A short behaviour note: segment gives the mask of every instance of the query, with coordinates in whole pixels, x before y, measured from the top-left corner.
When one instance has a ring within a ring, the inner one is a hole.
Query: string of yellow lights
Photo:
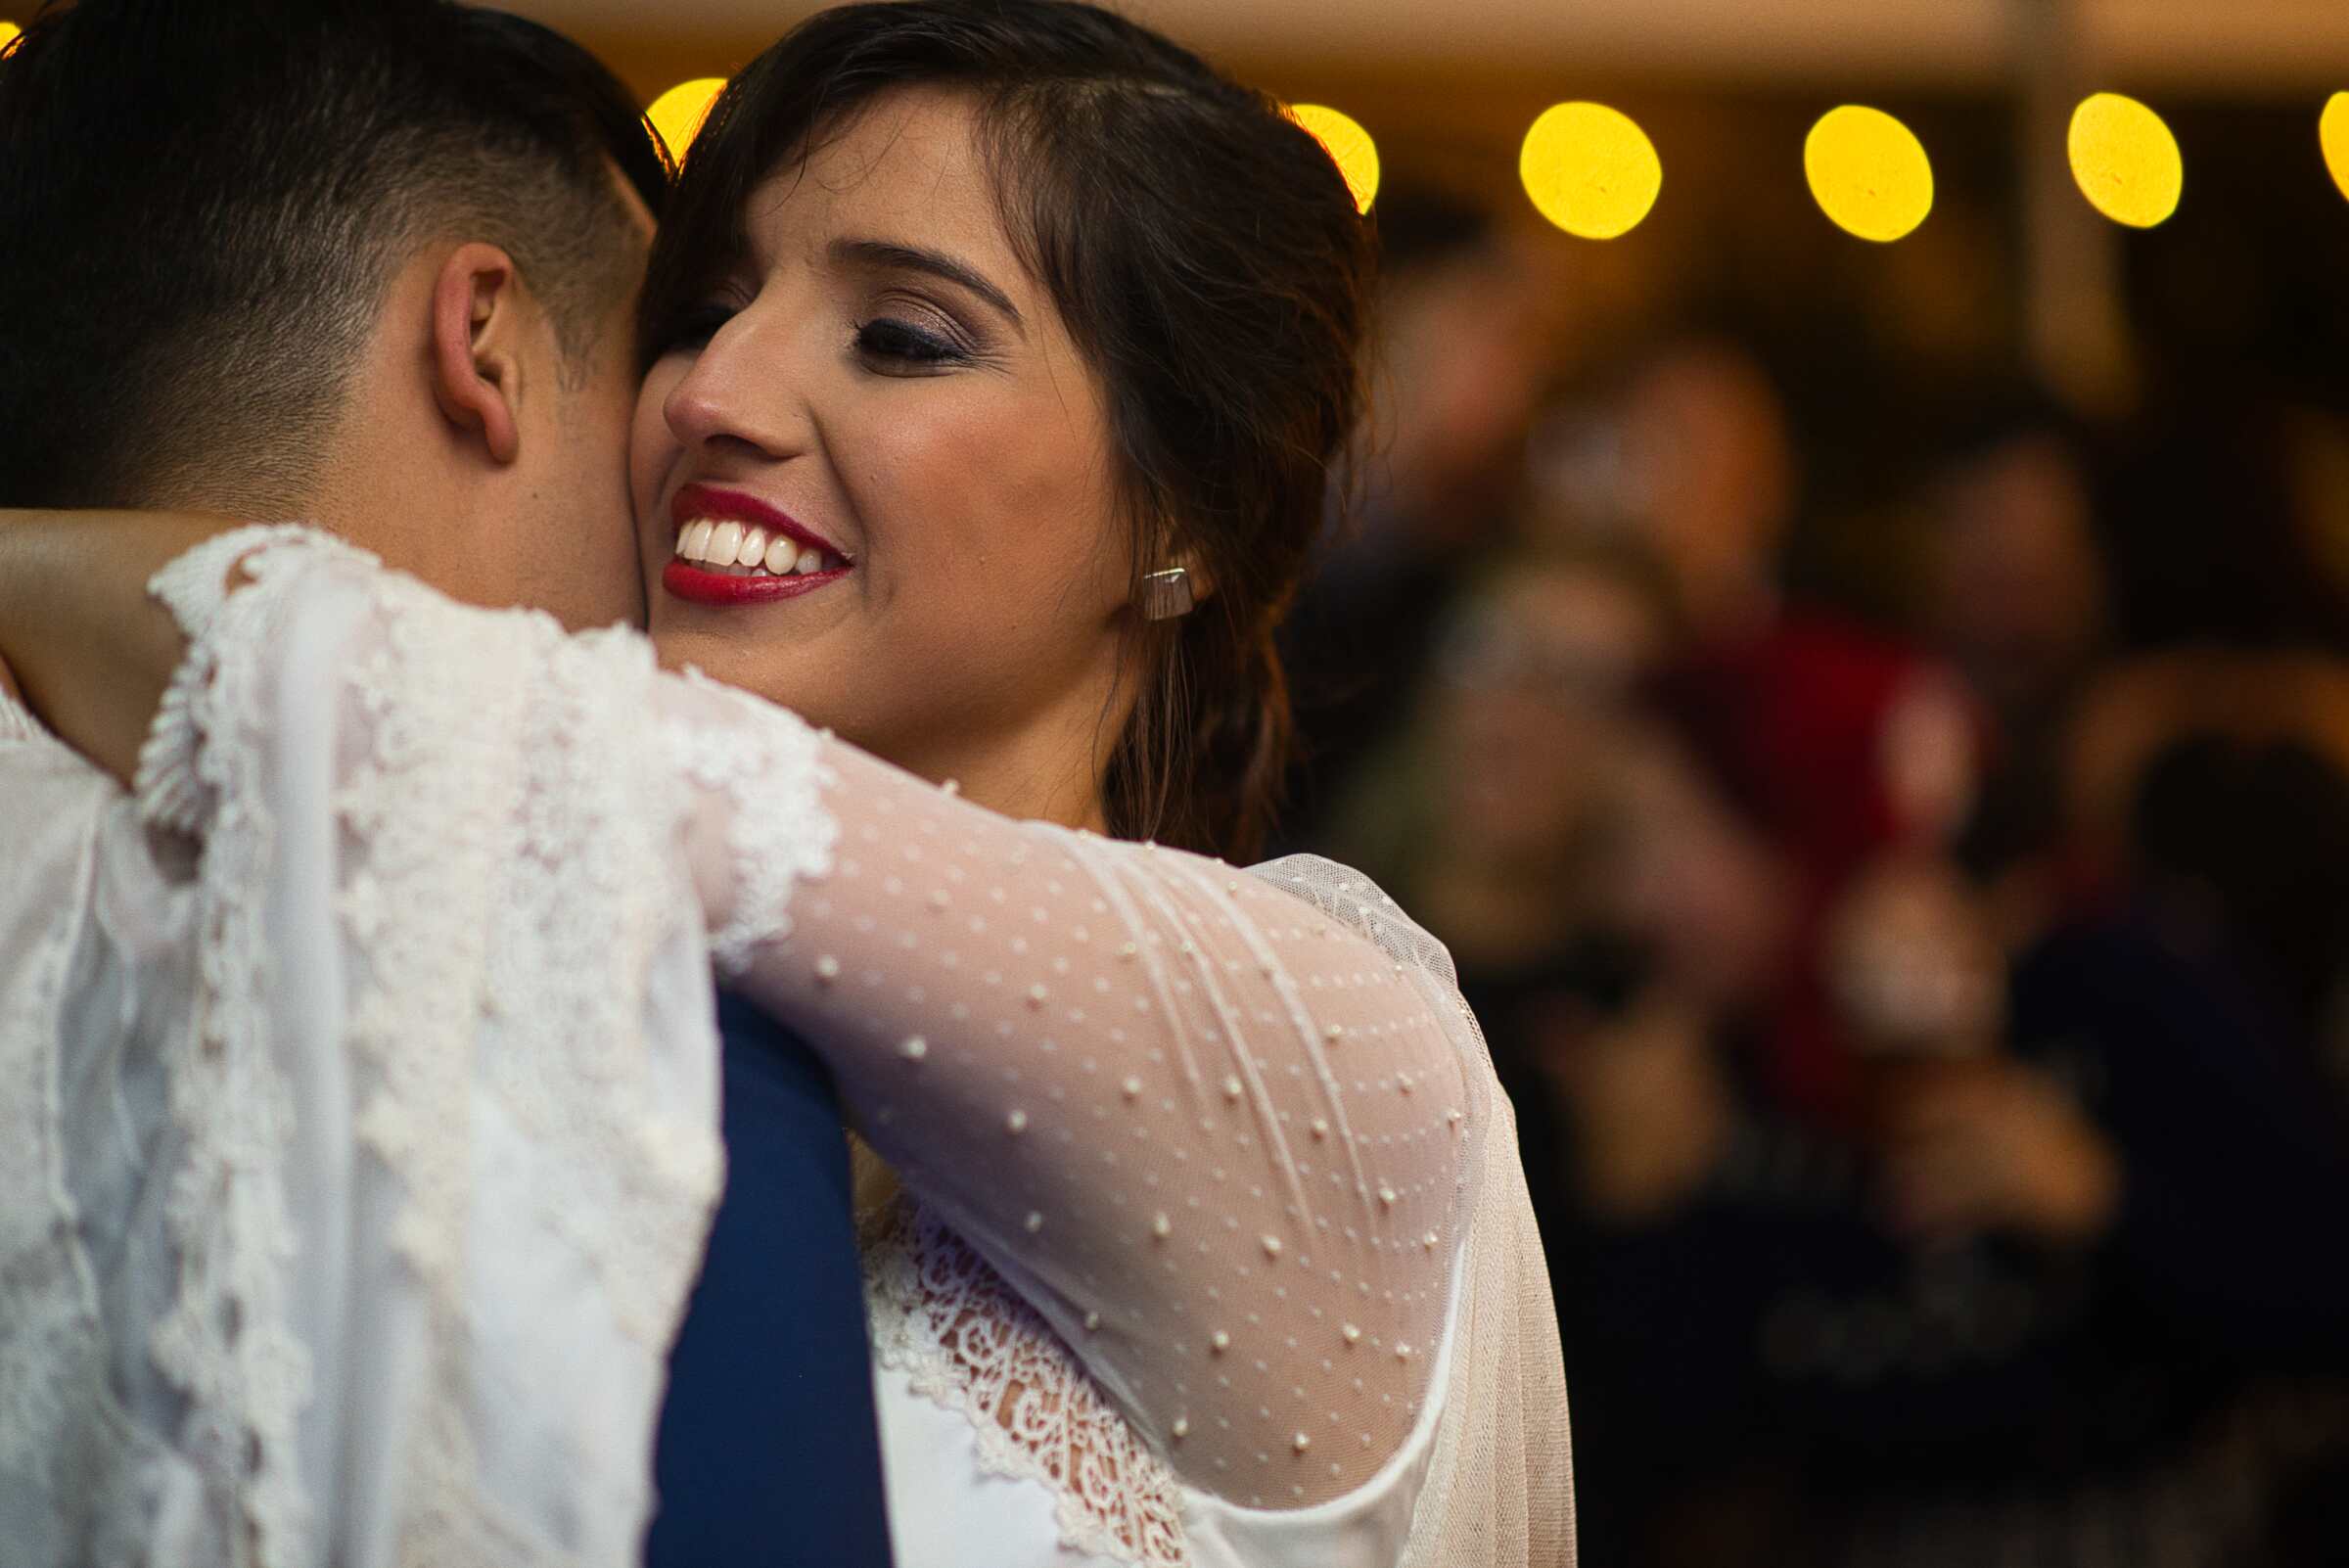
[[[1543,110],[1527,132],[1519,154],[1520,182],[1537,212],[1559,229],[1586,240],[1610,241],[1631,233],[1649,215],[1661,193],[1664,167],[1646,131],[1626,114],[1602,104],[1568,101]],[[1813,125],[1802,150],[1805,176],[1814,200],[1831,223],[1860,238],[1884,245],[1905,238],[1925,221],[1934,204],[1932,161],[1913,132],[1893,115],[1867,106],[1844,105],[1828,111]],[[2174,134],[2153,108],[2118,93],[2100,92],[2084,99],[2072,115],[2067,142],[2071,172],[2085,199],[2109,220],[2135,229],[2155,227],[2175,213],[2183,197],[2185,161]],[[1333,107],[1299,103],[1287,112],[1330,152],[1362,212],[1370,210],[1380,184],[1380,161],[1375,139],[1362,124]],[[676,157],[685,157],[724,80],[708,76],[680,83],[654,99],[645,115]],[[2349,199],[2349,91],[2332,94],[2319,117],[2319,144],[2325,165],[2345,199]],[[22,35],[19,24],[0,20],[0,53]]]
[[[1629,116],[1609,107],[1586,101],[1554,105],[1537,117],[1520,148],[1520,180],[1538,211],[1552,224],[1578,237],[1604,241],[1628,233],[1644,219],[1660,195],[1663,173],[1659,157],[1648,135]]]
[[[1930,213],[1935,186],[1930,160],[1916,136],[1897,117],[1868,106],[1847,105],[1832,109],[1815,123],[1804,142],[1804,172],[1815,201],[1834,224],[1857,237],[1878,243],[1892,243],[1914,231]]]

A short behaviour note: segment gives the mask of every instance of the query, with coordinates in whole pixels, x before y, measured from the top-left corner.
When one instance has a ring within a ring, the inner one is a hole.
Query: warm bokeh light
[[[2345,198],[2349,198],[2349,91],[2332,94],[2320,119],[2320,142],[2326,166],[2337,187]]]
[[[712,103],[726,84],[723,78],[698,78],[677,85],[661,94],[646,112],[646,115],[675,158],[682,161],[699,130]]]
[[[1853,235],[1875,243],[1889,243],[1907,236],[1924,221],[1933,207],[1934,183],[1930,159],[1914,134],[1896,117],[1872,108],[1849,105],[1831,110],[1815,124],[1805,141],[1804,158],[1805,174],[1815,200],[1831,221]]]
[[[1375,199],[1380,179],[1380,164],[1375,142],[1365,128],[1345,114],[1324,106],[1307,104],[1290,106],[1289,116],[1318,139],[1337,164],[1360,211],[1367,212]]]
[[[2074,178],[2092,206],[2111,220],[2130,227],[2150,228],[2166,220],[2178,208],[2183,187],[2183,161],[2174,135],[2154,110],[2117,93],[2097,93],[2080,103],[2071,121],[2067,146]]]
[[[1520,178],[1535,207],[1550,223],[1580,238],[1610,241],[1627,233],[1644,219],[1659,197],[1662,167],[1653,143],[1634,120],[1616,110],[1592,102],[1552,105],[1537,118],[1523,142],[1520,157]]]
[[[0,21],[0,53],[4,53],[21,34],[22,30],[18,24],[7,21]]]

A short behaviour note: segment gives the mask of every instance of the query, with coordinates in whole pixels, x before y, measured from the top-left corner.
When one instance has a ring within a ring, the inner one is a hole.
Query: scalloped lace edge
[[[868,1229],[865,1247],[866,1291],[876,1363],[907,1374],[914,1392],[969,1419],[982,1472],[1039,1483],[1052,1494],[1062,1545],[1142,1568],[1183,1568],[1189,1561],[1179,1482],[1112,1405],[1041,1316],[1020,1299],[976,1251],[920,1204],[901,1199]]]

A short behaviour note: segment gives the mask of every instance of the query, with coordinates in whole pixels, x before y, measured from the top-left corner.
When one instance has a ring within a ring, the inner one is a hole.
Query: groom
[[[590,56],[532,23],[431,0],[85,0],[45,10],[0,66],[0,507],[144,506],[312,520],[461,600],[542,609],[573,628],[642,621],[644,604],[623,465],[635,391],[631,309],[667,176],[624,91]],[[731,1176],[674,1348],[654,1458],[661,1505],[645,1550],[651,1564],[886,1562],[877,1453],[840,1121],[814,1058],[746,1008],[725,1006],[722,1117]],[[164,1201],[152,1154],[177,1134],[161,1107],[106,1075],[187,1033],[193,976],[157,850],[110,785],[45,742],[0,691],[0,951],[48,959],[0,962],[0,1066],[31,1077],[0,1085],[0,1103],[47,1103],[57,1084],[99,1086],[122,1107],[114,1123],[60,1112],[58,1144],[42,1170],[0,1156],[0,1268],[64,1265],[59,1224],[99,1264],[88,1311],[106,1343],[114,1392],[59,1381],[69,1397],[121,1402],[149,1444],[175,1455],[179,1372],[162,1366],[132,1264],[139,1210]],[[84,1561],[103,1517],[44,1456],[0,1447],[0,1536],[32,1560]],[[388,1506],[313,1445],[297,1467],[323,1556],[346,1561],[357,1511]],[[149,1152],[110,1186],[88,1141],[119,1133]],[[26,1324],[0,1320],[0,1377],[44,1356]],[[334,984],[285,945],[272,985]],[[365,1281],[318,1286],[333,1258],[298,1258],[304,1288],[364,1295]],[[75,1434],[115,1419],[90,1408],[59,1417]],[[589,1408],[572,1386],[548,1410]]]

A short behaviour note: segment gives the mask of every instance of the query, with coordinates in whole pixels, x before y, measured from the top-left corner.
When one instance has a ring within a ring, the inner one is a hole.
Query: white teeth
[[[761,527],[731,521],[695,519],[680,529],[674,547],[676,558],[719,569],[743,568],[775,576],[809,575],[833,570],[845,564],[837,556],[813,547],[803,547],[785,533],[769,533]]]

